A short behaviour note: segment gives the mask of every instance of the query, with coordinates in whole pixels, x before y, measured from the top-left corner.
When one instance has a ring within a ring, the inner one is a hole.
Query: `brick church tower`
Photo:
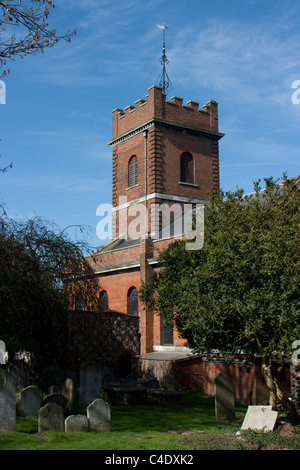
[[[156,350],[166,349],[178,350],[184,348],[183,342],[171,327],[165,325],[161,315],[156,315],[141,303],[138,293],[142,284],[147,282],[153,271],[159,268],[158,251],[165,248],[176,238],[182,238],[186,232],[175,233],[164,232],[164,212],[169,212],[167,226],[171,227],[173,218],[177,217],[174,210],[174,206],[181,209],[187,205],[202,203],[208,200],[207,193],[219,189],[219,157],[218,142],[223,135],[218,130],[218,104],[214,101],[208,101],[201,109],[198,102],[192,101],[183,104],[183,99],[178,97],[167,99],[162,87],[153,85],[148,91],[146,98],[136,101],[134,106],[113,110],[113,134],[109,144],[112,148],[113,171],[112,192],[114,240],[94,253],[100,262],[96,272],[99,278],[100,292],[106,310],[113,310],[126,314],[139,316],[139,322],[140,354],[146,354]]]
[[[113,152],[113,179],[112,198],[114,218],[114,238],[140,238],[150,233],[154,233],[159,227],[159,221],[150,216],[152,207],[170,207],[176,204],[198,203],[207,200],[207,192],[219,189],[219,156],[218,141],[224,135],[218,132],[218,104],[214,101],[208,101],[201,109],[198,102],[190,101],[184,106],[182,98],[174,97],[169,101],[161,87],[153,86],[149,90],[145,100],[141,99],[124,109],[114,109],[113,114],[113,136],[109,143]],[[143,207],[146,211],[141,214]]]

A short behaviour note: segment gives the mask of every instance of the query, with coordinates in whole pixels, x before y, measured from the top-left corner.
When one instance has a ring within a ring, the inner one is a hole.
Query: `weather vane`
[[[158,28],[163,30],[163,53],[160,59],[160,62],[163,68],[158,80],[158,85],[162,87],[163,93],[167,93],[166,92],[171,86],[171,82],[166,70],[166,66],[169,62],[166,55],[165,48],[165,30],[170,28],[168,28],[165,24],[163,25],[157,25]]]

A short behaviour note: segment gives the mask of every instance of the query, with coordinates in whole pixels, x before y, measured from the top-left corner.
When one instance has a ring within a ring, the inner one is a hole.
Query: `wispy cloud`
[[[300,69],[300,58],[298,48],[300,36],[295,20],[300,15],[300,6],[287,1],[288,8],[276,7],[269,19],[244,18],[242,22],[233,17],[229,19],[214,15],[203,21],[196,17],[172,30],[172,41],[168,42],[169,71],[175,82],[174,85],[193,92],[193,88],[212,92],[221,98],[223,103],[256,106],[266,105],[283,107],[289,98],[291,81],[297,78],[296,74]],[[159,9],[165,3],[161,0],[146,2],[131,0],[124,2],[105,0],[93,0],[65,2],[61,0],[58,3],[59,8],[72,18],[72,14],[76,11],[78,35],[69,45],[58,45],[55,51],[49,57],[43,69],[38,67],[35,75],[36,80],[71,86],[99,86],[103,84],[123,82],[124,77],[144,81],[146,76],[154,79],[159,72],[157,43],[152,40],[157,36],[155,19],[159,18]],[[136,47],[136,37],[140,38],[138,47]],[[146,50],[141,44],[147,44]]]
[[[263,104],[283,105],[286,101],[287,87],[296,71],[300,69],[300,58],[297,50],[300,38],[299,32],[297,41],[295,33],[283,38],[275,27],[274,23],[267,24],[250,22],[241,24],[235,20],[225,21],[218,18],[209,20],[200,28],[197,24],[191,30],[189,26],[178,34],[177,46],[169,52],[170,60],[173,75],[180,77],[181,81],[187,85],[192,81],[207,89],[212,89],[224,99],[237,100],[241,103],[255,105]],[[189,46],[185,47],[188,41]]]
[[[72,193],[88,193],[92,192],[99,193],[101,188],[106,186],[110,187],[111,184],[110,175],[80,174],[61,174],[53,173],[51,174],[23,174],[19,176],[12,176],[3,181],[2,186],[4,187],[7,185],[11,187],[16,187],[19,189],[28,189],[51,193],[55,192]]]
[[[129,0],[125,2],[106,0],[87,0],[83,1],[75,0],[68,2],[58,0],[56,4],[61,14],[65,13],[66,22],[71,23],[77,31],[76,37],[67,45],[63,43],[57,45],[54,50],[48,52],[48,57],[43,68],[40,69],[38,61],[35,77],[36,81],[63,85],[76,86],[80,84],[87,86],[99,85],[113,81],[115,77],[120,77],[129,70],[140,69],[147,63],[141,64],[141,57],[143,53],[140,48],[136,48],[136,40],[133,34],[140,29],[140,24],[144,22],[149,12],[153,12],[162,4],[164,0],[153,0],[149,2],[142,2],[135,0]]]
[[[69,159],[76,158],[82,161],[92,160],[95,161],[102,162],[111,158],[111,152],[106,143],[105,136],[99,132],[90,132],[83,129],[76,129],[69,130],[46,130],[40,129],[29,131],[24,131],[23,134],[35,141],[36,145],[45,150],[45,157],[50,156],[53,151],[58,155],[58,152],[66,154],[64,158]],[[82,115],[80,117],[82,120]]]

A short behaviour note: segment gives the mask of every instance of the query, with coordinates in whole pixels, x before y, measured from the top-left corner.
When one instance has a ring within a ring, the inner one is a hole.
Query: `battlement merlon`
[[[185,106],[183,103],[183,98],[173,96],[169,102],[166,98],[166,94],[162,92],[162,87],[153,86],[148,89],[148,93],[146,100],[142,99],[137,100],[134,105],[130,105],[123,109],[118,108],[112,111],[113,119],[113,139],[128,132],[151,119],[156,118],[183,125],[210,131],[218,133],[218,102],[211,100],[199,109],[199,102],[189,100]]]

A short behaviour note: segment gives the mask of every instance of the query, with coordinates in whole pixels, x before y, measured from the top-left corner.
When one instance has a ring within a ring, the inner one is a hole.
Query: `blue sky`
[[[77,36],[68,44],[63,42],[41,55],[27,57],[9,64],[11,72],[4,80],[6,85],[6,105],[0,105],[0,168],[13,161],[13,168],[0,177],[0,199],[5,203],[7,214],[22,218],[36,214],[54,221],[61,229],[74,225],[90,226],[89,241],[95,246],[103,244],[96,236],[96,227],[99,220],[95,213],[100,204],[111,203],[111,150],[107,143],[111,137],[112,109],[125,107],[146,96],[148,88],[156,83],[161,70],[160,61],[163,34],[155,25],[164,23],[170,28],[166,35],[166,50],[169,61],[168,71],[173,87],[168,93],[168,100],[174,95],[182,97],[185,103],[190,100],[198,101],[202,107],[210,98],[219,102],[219,130],[227,135],[220,141],[220,167],[221,187],[225,190],[235,190],[237,186],[251,193],[254,180],[270,176],[281,177],[284,171],[291,177],[299,174],[299,144],[300,104],[292,103],[292,83],[300,78],[300,31],[299,27],[300,3],[287,0],[212,0],[208,2],[197,0],[83,0],[55,0],[56,7],[50,18],[50,25],[56,27],[59,33],[77,28]],[[70,237],[81,238],[80,229],[69,229]]]

